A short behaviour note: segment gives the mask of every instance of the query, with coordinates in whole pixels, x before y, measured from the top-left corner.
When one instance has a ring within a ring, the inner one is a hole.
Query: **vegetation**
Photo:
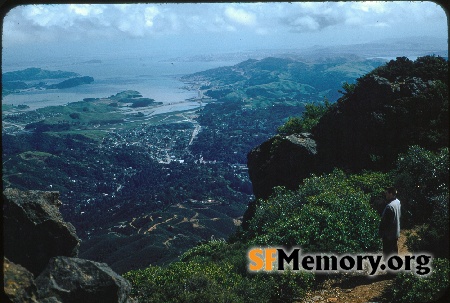
[[[150,105],[154,103],[155,101],[154,99],[146,98],[140,98],[137,100],[133,100],[131,107],[135,108],[138,107],[145,107]]]
[[[417,153],[417,147],[412,147],[408,154],[399,156],[397,169],[389,173],[369,172],[349,175],[337,169],[331,174],[306,178],[297,191],[290,191],[280,188],[267,200],[260,202],[247,230],[242,230],[228,241],[212,241],[191,249],[182,256],[180,261],[166,267],[152,267],[142,270],[129,272],[125,275],[132,282],[136,296],[141,299],[155,301],[170,295],[170,302],[179,302],[193,298],[209,298],[213,293],[223,294],[233,302],[251,302],[256,298],[264,302],[290,301],[303,295],[305,290],[314,284],[311,276],[286,275],[281,278],[266,274],[251,276],[245,273],[246,260],[244,258],[247,248],[256,245],[300,245],[304,251],[317,252],[351,253],[380,251],[380,243],[377,237],[377,229],[379,217],[370,203],[382,197],[385,187],[402,179],[399,175],[405,173],[403,166],[406,157],[410,157]],[[405,273],[397,276],[387,296],[395,302],[426,302],[440,297],[449,285],[448,277],[449,271],[448,259],[434,259],[432,274],[425,278]],[[441,204],[435,204],[427,229],[419,232],[419,236],[415,240],[416,247],[409,247],[414,251],[425,251],[442,255],[442,243],[448,243],[448,212],[438,207],[448,206],[448,195],[442,197]],[[416,188],[414,181],[423,180],[423,176],[433,172],[438,173],[433,165],[413,173],[409,169],[411,186],[402,187],[399,197],[407,205],[408,193]],[[412,213],[412,220],[418,219],[421,215]],[[448,165],[442,163],[443,170],[448,172]],[[437,159],[443,155],[430,153]],[[223,273],[227,273],[228,280],[223,278]],[[429,154],[426,150],[421,149],[422,154]],[[161,280],[164,287],[157,288]],[[441,188],[444,193],[449,191]],[[245,286],[244,291],[239,286]]]
[[[315,277],[309,274],[251,274],[247,272],[246,250],[253,245],[297,245],[310,252],[354,253],[379,251],[381,243],[377,236],[379,215],[383,208],[383,189],[392,184],[398,188],[402,209],[402,227],[415,228],[407,240],[409,250],[430,252],[435,256],[433,274],[424,279],[404,273],[396,277],[388,296],[399,302],[433,299],[440,295],[448,284],[448,232],[448,62],[440,57],[427,56],[413,61],[406,58],[399,58],[377,68],[353,83],[356,67],[345,61],[315,65],[288,59],[249,60],[232,67],[211,70],[191,77],[210,80],[206,94],[221,99],[192,114],[197,124],[187,123],[185,116],[170,115],[124,125],[124,114],[118,111],[119,105],[147,103],[137,91],[125,91],[104,100],[90,99],[63,107],[50,107],[24,114],[19,113],[5,117],[4,122],[27,124],[26,132],[3,135],[3,185],[27,189],[59,190],[66,204],[61,207],[67,220],[72,222],[92,249],[83,252],[98,261],[106,260],[119,268],[132,283],[134,296],[145,302],[292,302],[301,298],[314,285]],[[272,136],[277,131],[283,135],[310,131],[318,142],[318,150],[324,163],[294,190],[278,187],[268,199],[254,201],[255,213],[228,241],[216,240],[205,242],[213,233],[226,236],[234,226],[224,221],[240,216],[251,195],[251,186],[241,167],[249,150]],[[319,102],[331,90],[338,95],[337,81],[343,96],[335,103],[302,104],[306,100]],[[190,142],[194,127],[200,130],[194,141]],[[181,253],[186,252],[175,262],[165,265]],[[198,240],[202,243],[184,252]],[[367,68],[377,63],[364,62]]]
[[[404,273],[400,274],[395,278],[393,286],[388,291],[386,296],[390,298],[390,302],[400,303],[419,302],[434,302],[443,297],[449,286],[449,278],[450,272],[449,259],[433,259],[433,265],[432,263],[433,271],[428,277],[421,277],[411,273]]]
[[[223,101],[245,101],[249,107],[266,107],[275,104],[285,104],[289,102],[299,104],[314,102],[321,102],[325,96],[334,103],[339,97],[338,91],[341,87],[343,82],[353,83],[355,79],[381,65],[384,61],[378,60],[370,60],[356,59],[352,57],[346,58],[339,58],[322,62],[307,63],[292,59],[270,57],[259,60],[250,59],[231,67],[222,67],[182,77],[184,81],[188,82],[202,80],[209,85],[198,86],[205,91],[205,95]]]
[[[19,92],[22,90],[31,88],[38,89],[59,89],[77,86],[83,84],[90,83],[95,80],[91,77],[79,77],[80,75],[73,72],[44,70],[40,68],[28,68],[23,70],[8,72],[2,74],[2,95],[6,95]],[[41,80],[54,79],[63,79],[65,78],[69,78],[57,84],[48,85]]]
[[[73,72],[58,71],[54,71],[44,70],[40,68],[28,68],[23,70],[3,73],[2,76],[2,82],[15,81],[24,81],[37,80],[50,79],[69,78],[79,76],[79,75]]]
[[[62,89],[69,88],[77,86],[84,84],[89,84],[93,82],[94,78],[87,76],[83,77],[76,77],[65,80],[57,84],[55,84],[47,86],[48,89]]]
[[[192,146],[192,151],[197,154],[201,154],[205,160],[214,161],[214,160],[225,161],[231,163],[240,163],[244,164],[248,161],[246,157],[249,150],[263,142],[275,134],[278,125],[285,119],[291,115],[296,113],[301,114],[304,108],[303,106],[274,105],[269,110],[265,109],[248,109],[243,102],[226,102],[217,104],[208,104],[201,112],[198,121],[202,126],[202,130],[198,135]]]
[[[326,97],[323,104],[319,104],[309,103],[305,105],[305,109],[301,117],[290,117],[286,123],[277,129],[278,134],[286,136],[296,133],[309,132],[317,125],[320,119],[329,109],[332,106]]]
[[[348,177],[341,171],[335,170],[332,174],[312,177],[304,180],[304,184],[296,191],[290,191],[280,188],[267,201],[260,201],[254,216],[250,221],[247,233],[255,245],[282,245],[289,246],[300,245],[304,251],[315,252],[331,252],[335,253],[372,251],[376,251],[380,248],[377,233],[378,217],[375,211],[370,206],[370,194],[379,194],[379,186],[389,184],[388,176],[369,174]],[[377,185],[372,187],[374,177],[377,179]],[[364,185],[365,192],[359,186]],[[355,178],[359,182],[354,182]]]
[[[427,56],[412,62],[400,58],[376,69],[370,73],[358,79],[354,85],[344,85],[343,96],[324,114],[316,125],[311,131],[320,148],[319,152],[322,156],[322,171],[329,171],[334,167],[338,167],[355,172],[365,169],[381,171],[388,171],[394,168],[398,154],[407,152],[408,148],[413,145],[418,145],[432,151],[436,151],[443,147],[448,146],[449,135],[448,104],[448,85],[443,81],[447,76],[448,62],[440,57]],[[423,62],[431,61],[433,72],[425,75],[423,71]]]
[[[166,267],[151,266],[145,269],[130,272],[123,275],[133,283],[133,293],[140,301],[151,302],[288,302],[295,298],[301,298],[307,289],[312,286],[314,279],[311,274],[303,273],[294,273],[258,275],[248,273],[246,269],[246,247],[239,243],[230,244],[219,240],[213,240],[190,250],[182,256],[180,261],[173,263]]]
[[[383,208],[383,190],[391,184],[399,188],[399,198],[402,203],[402,227],[416,227],[417,233],[410,235],[407,241],[410,251],[426,251],[439,258],[433,259],[433,273],[425,278],[405,273],[397,276],[386,295],[395,302],[408,302],[427,301],[439,298],[449,285],[448,248],[443,244],[448,242],[448,143],[443,139],[448,138],[445,122],[448,109],[448,90],[441,72],[447,69],[447,62],[435,57],[426,57],[413,62],[403,58],[399,58],[363,77],[355,84],[344,83],[341,100],[334,106],[308,105],[300,118],[291,118],[277,130],[282,135],[318,129],[330,127],[332,119],[339,119],[339,113],[348,114],[357,107],[367,106],[367,113],[377,119],[379,112],[373,103],[361,104],[361,98],[370,98],[363,92],[371,76],[384,77],[390,81],[390,90],[414,77],[423,77],[413,81],[410,88],[415,89],[415,96],[404,96],[398,99],[392,113],[396,124],[402,124],[403,136],[398,137],[392,142],[405,148],[388,150],[395,159],[390,167],[354,172],[335,168],[331,173],[319,173],[303,180],[296,191],[278,187],[270,198],[257,201],[255,213],[248,221],[245,228],[238,231],[228,242],[214,241],[195,247],[184,254],[179,261],[167,267],[152,267],[146,270],[130,272],[126,274],[132,283],[137,297],[151,300],[168,294],[162,289],[157,289],[153,280],[156,274],[165,281],[176,281],[168,285],[172,302],[181,302],[201,292],[206,299],[211,292],[217,292],[220,296],[228,291],[225,296],[239,303],[243,298],[238,294],[245,294],[245,301],[257,299],[265,303],[271,293],[284,294],[283,301],[292,301],[303,294],[290,291],[311,286],[305,279],[298,281],[291,280],[279,286],[280,291],[276,292],[270,282],[273,276],[264,273],[249,277],[244,272],[246,261],[242,258],[246,248],[256,245],[300,245],[303,250],[313,252],[355,253],[379,251],[381,244],[377,234],[380,213]],[[229,277],[250,289],[255,289],[265,281],[257,296],[251,292],[246,293],[220,275],[226,271]],[[390,124],[390,113],[381,113],[384,125],[373,130],[379,132],[392,131],[395,126]],[[367,133],[373,120],[364,117],[355,124],[366,131],[365,135],[370,137],[373,133]],[[364,154],[372,161],[386,161],[385,156],[372,149]],[[424,90],[415,88],[423,81],[432,80]],[[378,85],[383,86],[389,82],[376,77]],[[345,163],[334,161],[334,167],[346,167]],[[432,72],[427,72],[426,64],[433,66]],[[259,79],[258,85],[265,85],[263,79]],[[360,137],[351,138],[361,144]],[[388,146],[378,146],[383,149],[390,148],[388,137]],[[194,282],[194,287],[190,288],[189,280]],[[300,283],[294,288],[291,283]],[[245,64],[255,64],[254,60]],[[416,137],[409,136],[412,131]],[[280,300],[278,296],[271,301]],[[201,269],[207,269],[207,275]]]
[[[367,74],[370,75],[376,74],[378,76],[386,78],[391,81],[395,81],[403,78],[403,80],[412,75],[416,75],[424,81],[432,80],[433,81],[437,80],[443,83],[448,83],[448,61],[442,57],[431,55],[433,56],[426,56],[420,57],[413,61],[405,57],[397,57],[396,60],[391,60],[386,64],[380,66]]]
[[[406,153],[400,154],[394,171],[396,176],[395,183],[397,187],[402,194],[403,199],[402,204],[404,216],[403,217],[403,222],[406,227],[429,222],[431,218],[447,213],[448,207],[448,203],[444,203],[448,197],[449,163],[449,155],[448,148],[442,148],[441,150],[434,152],[418,146],[411,146]],[[446,227],[449,224],[441,224]]]

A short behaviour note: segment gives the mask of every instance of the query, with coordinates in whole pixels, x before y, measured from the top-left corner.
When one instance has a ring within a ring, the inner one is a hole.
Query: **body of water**
[[[178,80],[183,75],[218,67],[237,64],[235,61],[207,62],[172,62],[160,58],[131,57],[127,58],[119,58],[88,60],[82,62],[83,58],[63,58],[46,62],[27,62],[2,65],[3,72],[19,70],[32,67],[36,67],[48,70],[58,70],[75,72],[83,76],[91,76],[95,78],[93,83],[65,89],[49,90],[32,90],[16,94],[12,94],[2,97],[2,103],[15,105],[24,104],[33,109],[57,105],[64,105],[70,102],[80,101],[86,98],[96,98],[107,97],[126,90],[137,90],[144,96],[166,104],[179,102],[197,96],[197,92],[183,89],[184,83]],[[50,81],[43,81],[54,83],[55,79]]]

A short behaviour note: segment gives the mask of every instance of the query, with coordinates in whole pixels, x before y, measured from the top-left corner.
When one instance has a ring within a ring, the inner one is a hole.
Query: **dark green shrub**
[[[417,230],[416,234],[409,235],[406,243],[410,251],[425,252],[430,252],[436,257],[449,257],[449,209],[448,202],[449,200],[448,191],[432,200],[433,208],[433,212],[431,218],[428,223],[423,225]]]
[[[298,191],[289,191],[279,187],[273,196],[265,201],[261,201],[257,207],[254,217],[250,222],[249,232],[255,234],[253,244],[299,246],[306,251],[345,253],[344,252],[376,251],[381,247],[377,236],[379,217],[369,204],[370,193],[366,194],[355,185],[355,180],[350,179],[342,171],[336,170],[331,174],[319,177],[315,176],[305,179]],[[370,183],[366,181],[368,188]]]
[[[302,272],[298,273],[286,272],[282,274],[252,273],[247,272],[247,250],[246,245],[239,243],[228,244],[224,241],[214,240],[191,249],[182,256],[181,261],[172,263],[168,267],[151,266],[146,269],[131,271],[123,276],[132,283],[133,289],[131,294],[142,302],[259,302],[291,302],[296,298],[300,298],[304,296],[307,289],[311,287],[314,280],[314,275]]]
[[[249,280],[254,285],[258,285],[260,288],[259,292],[260,292],[262,300],[266,302],[294,302],[305,296],[306,290],[310,288],[314,280],[313,274],[302,272],[294,272],[286,271],[281,274],[271,273],[273,274],[259,273],[254,275],[256,276]]]
[[[303,122],[302,118],[298,117],[289,117],[288,121],[277,129],[277,132],[282,135],[290,135],[296,133],[300,133],[305,131],[303,126]]]
[[[233,272],[232,265],[228,264],[201,263],[193,262],[175,262],[166,267],[151,266],[146,269],[128,272],[123,276],[133,284],[133,291],[132,295],[136,296],[140,301],[159,302],[242,302],[242,300],[238,300],[231,290],[239,285],[242,281],[242,277]]]
[[[448,192],[449,168],[449,159],[448,148],[444,148],[437,152],[430,151],[418,146],[413,146],[404,154],[399,155],[396,168],[394,172],[395,176],[395,185],[399,192],[398,196],[402,204],[402,224],[409,227],[418,224],[428,223],[435,209],[438,205],[439,197]]]
[[[386,204],[385,195],[385,189],[393,184],[393,176],[391,173],[373,172],[368,171],[357,175],[349,175],[349,180],[353,186],[359,188],[365,193],[370,195],[370,204],[375,211],[381,216]]]
[[[332,106],[326,98],[322,104],[316,104],[310,103],[305,105],[305,111],[303,112],[301,117],[290,117],[286,123],[277,129],[278,134],[286,136],[296,133],[306,132],[310,132],[314,126],[318,124],[320,119],[329,109]]]
[[[433,269],[431,275],[424,277],[418,276],[412,273],[401,273],[396,277],[392,286],[388,289],[386,297],[390,298],[390,302],[406,303],[427,302],[431,302],[440,298],[449,287],[449,259],[433,259]]]
[[[70,118],[75,119],[80,119],[81,115],[78,113],[72,113],[68,116],[70,116]]]

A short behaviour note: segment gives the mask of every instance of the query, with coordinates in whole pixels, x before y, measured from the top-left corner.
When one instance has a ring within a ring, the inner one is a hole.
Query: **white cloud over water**
[[[37,42],[93,39],[142,38],[165,35],[175,35],[231,33],[243,33],[264,36],[292,33],[302,34],[307,33],[319,33],[329,30],[341,31],[369,28],[377,28],[381,31],[405,31],[410,30],[412,35],[416,34],[413,26],[424,32],[428,29],[442,31],[433,33],[442,36],[446,35],[446,15],[442,8],[432,2],[370,2],[331,2],[267,3],[164,4],[76,4],[30,5],[13,8],[5,17],[3,31],[3,42],[11,45]]]

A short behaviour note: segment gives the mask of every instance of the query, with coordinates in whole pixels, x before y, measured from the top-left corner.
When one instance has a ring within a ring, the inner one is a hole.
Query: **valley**
[[[100,98],[89,98],[64,105],[32,109],[22,106],[2,104],[3,187],[59,191],[64,205],[60,208],[66,220],[74,224],[82,241],[80,256],[109,264],[118,273],[154,264],[164,264],[172,261],[189,248],[212,237],[227,238],[240,223],[248,204],[254,197],[246,165],[248,152],[275,134],[278,128],[290,117],[300,116],[308,103],[320,104],[327,94],[348,81],[354,81],[359,73],[371,69],[381,62],[338,58],[327,63],[307,64],[294,60],[269,58],[260,60],[249,60],[232,67],[225,67],[185,76],[181,79],[189,89],[198,91],[198,97],[175,104],[162,104],[133,90],[127,90]]]

